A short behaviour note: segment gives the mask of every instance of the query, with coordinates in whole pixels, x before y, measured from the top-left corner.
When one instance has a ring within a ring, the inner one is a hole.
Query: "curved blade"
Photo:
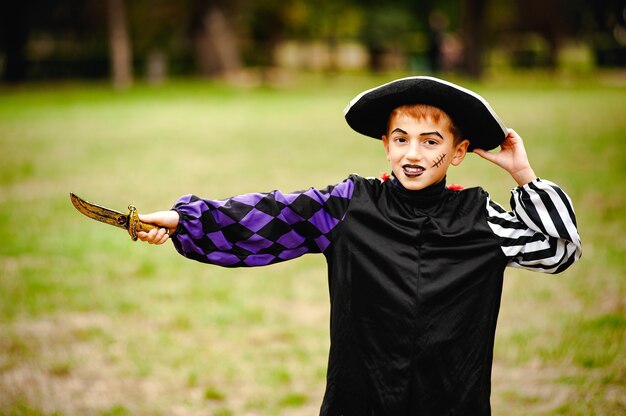
[[[108,224],[127,230],[129,221],[129,215],[109,209],[86,201],[74,194],[70,193],[71,200],[75,208],[80,212],[90,218]]]

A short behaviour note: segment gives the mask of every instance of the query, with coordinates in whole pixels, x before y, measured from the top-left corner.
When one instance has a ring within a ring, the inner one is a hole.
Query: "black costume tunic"
[[[323,253],[327,257],[331,307],[331,340],[326,389],[321,415],[490,415],[490,379],[495,331],[501,295],[504,268],[508,265],[552,273],[559,273],[580,257],[580,240],[576,230],[574,212],[568,197],[554,183],[538,180],[516,190],[512,199],[513,214],[489,200],[488,194],[478,187],[456,192],[445,188],[445,181],[420,191],[408,191],[396,180],[381,181],[353,175],[343,183],[321,190],[311,189],[290,194],[275,191],[265,194],[248,194],[219,201],[202,199],[191,195],[182,197],[175,206],[182,219],[172,241],[180,253],[192,259],[229,267],[266,265],[313,252]]]
[[[327,391],[322,413],[332,415],[436,415],[443,414],[478,415],[489,414],[490,380],[493,344],[501,292],[503,271],[507,263],[498,241],[488,225],[485,216],[486,194],[477,188],[461,192],[445,191],[443,183],[420,192],[408,191],[401,187],[377,182],[357,180],[347,216],[338,235],[325,253],[328,259],[331,303],[331,343]]]

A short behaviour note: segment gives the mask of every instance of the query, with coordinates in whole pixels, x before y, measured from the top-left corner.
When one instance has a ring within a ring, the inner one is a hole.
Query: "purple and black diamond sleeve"
[[[307,253],[321,253],[331,244],[332,232],[343,220],[353,193],[354,185],[352,179],[346,179],[342,183],[319,190],[314,188],[287,194],[277,191],[241,195],[222,200],[210,200],[191,195],[181,197],[173,207],[180,215],[180,224],[172,240],[178,252],[184,256],[198,261],[228,267],[262,266],[296,258]]]

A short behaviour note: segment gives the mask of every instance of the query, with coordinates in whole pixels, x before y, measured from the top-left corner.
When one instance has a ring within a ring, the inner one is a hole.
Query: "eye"
[[[427,145],[430,146],[435,146],[439,144],[439,141],[435,139],[427,139],[423,142]]]
[[[394,138],[394,141],[398,143],[406,143],[407,141],[408,140],[404,137],[400,136]]]

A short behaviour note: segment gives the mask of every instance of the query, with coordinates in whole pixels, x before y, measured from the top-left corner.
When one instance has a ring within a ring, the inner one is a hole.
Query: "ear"
[[[470,143],[468,139],[464,140],[456,146],[453,157],[451,163],[454,166],[458,166],[463,160],[467,152],[468,147]]]
[[[386,135],[382,135],[382,140],[386,155],[388,160],[389,160],[389,141]]]

